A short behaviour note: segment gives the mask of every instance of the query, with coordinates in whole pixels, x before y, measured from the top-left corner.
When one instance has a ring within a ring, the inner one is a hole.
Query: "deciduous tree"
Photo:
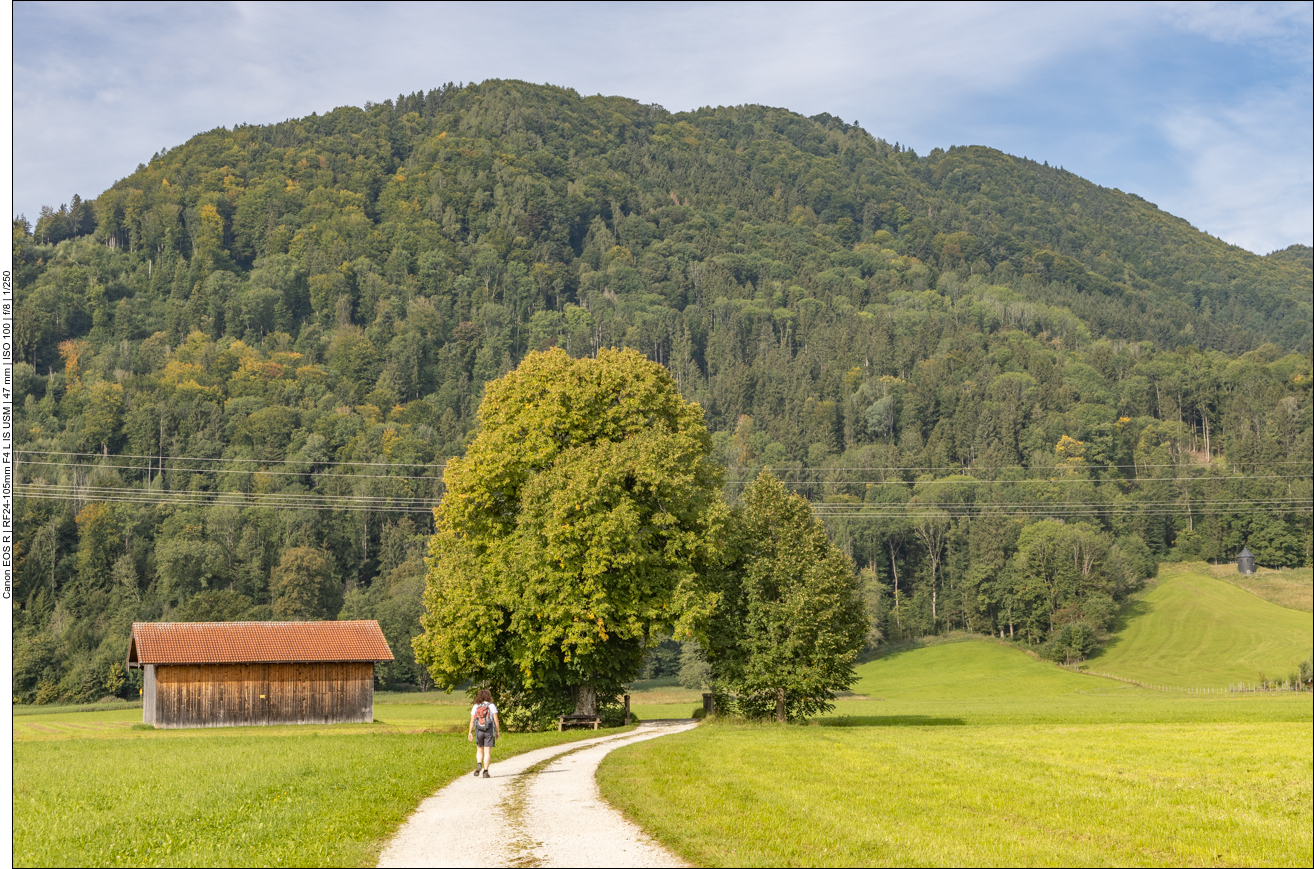
[[[682,399],[668,371],[633,351],[602,350],[595,359],[572,359],[561,349],[529,354],[517,369],[489,384],[479,411],[480,431],[463,458],[449,460],[445,472],[446,493],[436,515],[422,633],[413,646],[437,684],[450,690],[467,679],[537,702],[552,702],[573,694],[578,713],[595,713],[599,697],[613,696],[636,675],[653,632],[671,631],[709,603],[698,591],[696,565],[712,556],[712,540],[721,520],[720,469],[708,459],[710,444],[699,406]]]

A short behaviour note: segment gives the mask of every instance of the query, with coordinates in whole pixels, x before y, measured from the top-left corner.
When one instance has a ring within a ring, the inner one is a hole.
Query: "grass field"
[[[1310,695],[1202,695],[1153,691],[1048,665],[1002,643],[978,638],[895,651],[859,667],[859,681],[831,714],[800,728],[713,721],[692,732],[621,749],[605,761],[598,777],[605,796],[691,862],[708,865],[1061,864],[1309,865],[1314,713]],[[423,798],[471,767],[472,751],[463,738],[469,703],[461,694],[380,692],[372,725],[144,730],[139,703],[13,710],[15,865],[370,865],[386,838]],[[1196,566],[1164,567],[1159,583],[1133,604],[1117,638],[1091,668],[1159,684],[1212,685],[1285,674],[1311,646],[1311,617]],[[632,685],[632,708],[642,719],[687,717],[702,696],[666,680]],[[509,734],[498,744],[497,757],[595,734]],[[1299,600],[1300,574],[1284,571],[1276,580],[1261,573],[1267,596]]]
[[[1260,567],[1253,575],[1240,575],[1235,564],[1214,565],[1199,562],[1195,563],[1185,563],[1181,566],[1233,584],[1278,605],[1306,612],[1314,611],[1314,568],[1290,568],[1278,570]]]
[[[839,701],[835,713],[802,728],[715,722],[691,732],[617,750],[604,761],[598,777],[603,794],[651,833],[696,865],[1308,865],[1311,860],[1311,777],[1314,706],[1307,695],[1186,695],[1155,692],[1060,669],[998,644],[976,639],[909,650],[862,665],[857,689],[872,699]]]
[[[463,737],[469,707],[464,698],[438,694],[380,695],[372,725],[290,726],[155,731],[142,729],[140,708],[24,715],[14,718],[13,805],[13,858],[15,865],[320,865],[345,866],[372,865],[382,843],[424,797],[473,766],[473,751]],[[597,735],[590,730],[564,733],[507,734],[498,743],[493,762],[538,747]]]
[[[632,711],[643,720],[674,718],[688,718],[696,707],[702,707],[701,692],[680,687],[674,677],[636,682],[630,687]]]
[[[1203,687],[1256,682],[1262,673],[1270,677],[1283,677],[1295,671],[1298,663],[1310,655],[1314,642],[1314,621],[1309,614],[1274,604],[1236,585],[1206,575],[1202,565],[1163,565],[1156,585],[1125,608],[1123,623],[1104,651],[1089,662],[1090,668],[1152,684]]]

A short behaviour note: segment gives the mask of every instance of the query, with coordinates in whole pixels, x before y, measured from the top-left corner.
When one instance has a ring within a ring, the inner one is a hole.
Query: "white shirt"
[[[476,715],[477,711],[481,705],[484,705],[488,707],[490,715],[496,715],[498,712],[497,707],[492,703],[490,702],[485,704],[475,704],[471,710],[471,716]]]

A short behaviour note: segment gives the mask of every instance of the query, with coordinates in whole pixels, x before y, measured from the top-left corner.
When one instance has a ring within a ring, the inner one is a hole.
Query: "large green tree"
[[[738,708],[752,717],[773,714],[779,722],[806,717],[828,710],[836,692],[850,687],[855,679],[853,660],[866,641],[868,627],[852,561],[831,543],[822,524],[814,517],[808,501],[788,491],[772,474],[763,472],[745,492],[736,536],[740,555],[736,564],[721,574],[718,608],[707,624],[708,653],[717,687],[735,695]]]
[[[601,350],[596,358],[573,359],[560,349],[529,354],[517,369],[489,384],[479,411],[480,429],[464,458],[448,461],[444,476],[446,493],[436,515],[421,636],[413,644],[437,685],[450,689],[466,680],[492,685],[503,694],[549,704],[573,695],[577,713],[595,713],[598,698],[612,696],[637,675],[650,640],[706,610],[710,603],[698,592],[697,565],[712,555],[714,539],[722,520],[721,469],[708,458],[710,443],[699,405],[684,401],[668,371],[633,351]]]

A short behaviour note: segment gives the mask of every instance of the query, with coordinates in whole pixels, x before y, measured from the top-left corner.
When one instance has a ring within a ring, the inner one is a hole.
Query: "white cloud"
[[[1314,17],[1314,8],[1308,2],[1292,2],[1171,2],[1159,4],[1165,19],[1185,31],[1198,34],[1219,42],[1240,43],[1263,40],[1267,42],[1290,43],[1294,46],[1301,46],[1307,54],[1310,48],[1309,42],[1300,35],[1300,31],[1309,27]]]
[[[1307,87],[1252,93],[1236,106],[1200,106],[1181,109],[1164,120],[1164,132],[1189,166],[1189,186],[1167,194],[1159,204],[1228,241],[1261,254],[1294,243],[1309,243],[1310,229],[1314,224],[1314,204],[1309,193],[1314,187],[1314,152],[1310,145],[1308,124],[1310,91]]]
[[[1113,88],[1138,93],[1156,85],[1130,76],[1110,83],[1167,32],[1198,40],[1247,39],[1259,46],[1281,34],[1308,35],[1308,16],[1286,7],[1191,4],[670,4],[659,6],[608,4],[237,4],[22,4],[15,9],[15,208],[33,215],[41,203],[58,204],[75,191],[92,197],[158,149],[220,125],[273,122],[457,81],[517,78],[636,98],[675,110],[756,102],[858,120],[875,134],[926,149],[934,145],[991,144],[1098,176],[1098,180],[1193,210],[1189,218],[1218,235],[1246,225],[1238,239],[1286,238],[1292,222],[1258,200],[1247,200],[1253,216],[1235,219],[1208,198],[1209,190],[1246,188],[1246,165],[1287,163],[1292,144],[1261,135],[1263,118],[1226,114],[1197,95],[1168,106],[1131,98],[1117,124],[1093,128],[1080,112],[1063,108]],[[1190,179],[1186,189],[1142,190],[1109,154],[1124,153],[1146,128],[1163,131],[1157,145],[1137,145],[1136,162],[1164,166],[1158,177]],[[1251,163],[1232,166],[1184,132],[1207,121]],[[1005,118],[981,110],[986,103],[1011,107]],[[1061,79],[1073,93],[1049,93]]]

